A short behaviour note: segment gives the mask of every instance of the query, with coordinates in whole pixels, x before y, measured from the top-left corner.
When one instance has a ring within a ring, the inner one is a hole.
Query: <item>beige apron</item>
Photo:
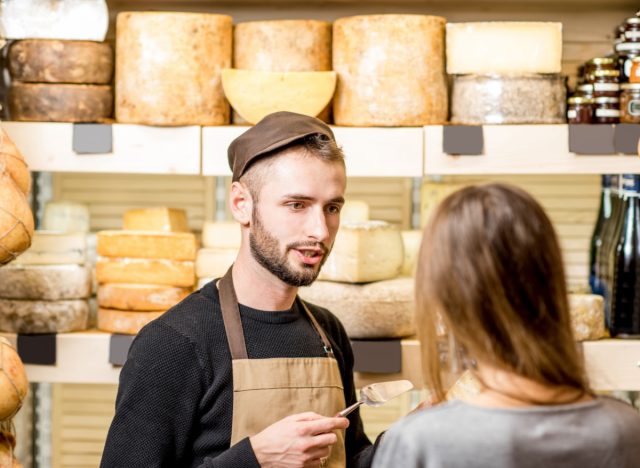
[[[333,416],[345,407],[344,390],[339,368],[326,335],[304,302],[298,298],[312,325],[319,335],[324,345],[327,357],[251,359],[248,358],[238,305],[230,269],[219,282],[220,301],[226,335],[228,340],[232,358],[233,380],[233,412],[231,445],[235,444],[246,437],[253,436],[272,424],[292,414],[312,411],[324,416]],[[344,431],[336,431],[339,440],[331,448],[330,458],[321,466],[333,468],[343,468],[347,465],[344,442]]]

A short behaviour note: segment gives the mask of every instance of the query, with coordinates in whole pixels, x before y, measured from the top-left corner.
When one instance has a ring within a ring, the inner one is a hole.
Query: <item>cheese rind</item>
[[[150,208],[130,210],[126,212],[123,217],[123,230],[151,231],[174,232],[189,232],[186,211],[182,209],[160,207],[156,208]]]
[[[202,243],[205,248],[232,249],[239,249],[241,244],[241,232],[239,223],[235,221],[217,221],[215,222],[209,221],[204,223],[202,233]]]
[[[7,263],[13,260],[30,246],[34,230],[34,220],[28,203],[24,194],[15,183],[13,179],[7,172],[0,173],[0,265]]]
[[[574,336],[577,341],[597,340],[606,337],[604,306],[604,301],[602,296],[589,294],[569,294],[571,320]]]
[[[184,261],[161,259],[115,258],[98,257],[96,265],[96,275],[98,283],[121,283],[165,285],[179,287],[193,287],[195,280],[195,270],[193,261]]]
[[[409,336],[415,333],[414,298],[414,280],[409,278],[399,278],[394,280],[382,281],[361,285],[338,283],[323,281],[317,281],[309,287],[300,288],[299,293],[303,299],[315,304],[326,308],[336,316],[344,326],[349,338],[392,338]]]
[[[448,23],[446,27],[447,74],[487,74],[516,75],[530,73],[560,73],[562,57],[562,23],[542,22],[473,22],[469,23]]]
[[[92,271],[88,268],[76,265],[33,265],[23,266],[14,264],[0,269],[0,298],[11,299],[46,300],[56,301],[57,300],[82,299],[90,297],[91,291]]]
[[[198,278],[218,278],[222,277],[236,260],[238,253],[238,249],[199,249],[196,262],[196,274]]]
[[[113,333],[135,335],[147,324],[164,314],[164,311],[160,312],[150,312],[126,311],[101,308],[98,310],[97,323],[97,328],[103,331]]]
[[[144,284],[101,284],[98,289],[98,303],[101,308],[135,311],[165,311],[177,304],[191,293],[191,288],[185,288]]]
[[[15,260],[15,264],[20,265],[63,265],[72,264],[81,265],[86,262],[86,253],[87,249],[86,236],[84,233],[68,233],[52,231],[35,231],[32,240],[31,247]]]
[[[90,231],[90,213],[87,205],[75,202],[59,201],[55,201],[46,203],[42,224],[42,229],[49,231],[72,232],[81,232],[86,233]]]
[[[0,421],[4,421],[10,418],[19,410],[28,391],[28,382],[24,366],[18,355],[16,350],[7,339],[0,337]]]
[[[319,279],[324,280],[358,283],[386,280],[397,277],[401,272],[404,257],[403,242],[399,230],[391,224],[381,221],[369,221],[357,223],[343,223],[338,231],[332,251],[320,272]]]
[[[404,257],[401,275],[406,276],[414,276],[415,274],[418,257],[423,236],[423,232],[419,230],[403,230],[401,233],[403,241],[404,251]]]
[[[0,299],[0,331],[11,333],[36,334],[51,333],[60,333],[84,330],[88,328],[89,310],[88,300],[71,300],[49,301]]]
[[[179,260],[195,260],[196,254],[196,242],[195,235],[191,233],[184,233],[149,231],[102,231],[97,234],[97,255],[112,257],[145,258]]]

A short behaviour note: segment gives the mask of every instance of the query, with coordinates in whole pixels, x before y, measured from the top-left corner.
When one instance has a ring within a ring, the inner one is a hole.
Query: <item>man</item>
[[[236,262],[223,279],[211,282],[144,328],[134,340],[121,375],[114,420],[109,431],[101,467],[344,467],[370,466],[374,448],[364,433],[358,410],[347,418],[333,417],[337,412],[356,401],[352,372],[353,356],[346,333],[337,319],[326,310],[297,299],[297,288],[314,282],[333,244],[338,229],[346,182],[344,158],[329,127],[319,120],[288,112],[272,113],[232,142],[227,153],[233,174],[229,200],[231,212],[241,226],[242,243]]]

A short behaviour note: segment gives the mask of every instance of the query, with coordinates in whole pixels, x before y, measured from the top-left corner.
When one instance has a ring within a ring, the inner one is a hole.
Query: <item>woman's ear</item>
[[[229,205],[231,213],[235,220],[244,226],[248,226],[250,222],[253,209],[253,201],[250,193],[247,187],[238,181],[232,183],[230,193]]]

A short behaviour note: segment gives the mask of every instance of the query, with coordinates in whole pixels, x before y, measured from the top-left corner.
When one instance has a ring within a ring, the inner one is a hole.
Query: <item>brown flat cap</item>
[[[282,148],[307,136],[318,134],[324,135],[335,141],[334,134],[328,125],[316,118],[291,112],[283,111],[267,115],[254,126],[232,141],[228,149],[228,157],[229,165],[233,173],[232,181],[237,181],[248,168],[251,163],[263,156],[275,150]]]

